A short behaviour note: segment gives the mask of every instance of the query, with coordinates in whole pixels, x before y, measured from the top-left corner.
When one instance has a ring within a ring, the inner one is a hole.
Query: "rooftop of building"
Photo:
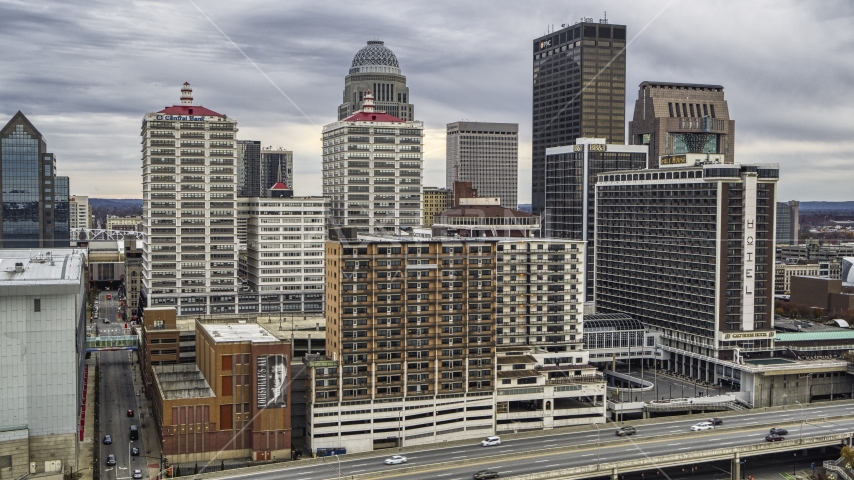
[[[224,115],[202,106],[190,105],[175,105],[166,107],[157,113],[173,115],[192,116],[209,116],[224,117]]]
[[[531,355],[514,355],[498,356],[496,361],[498,365],[527,364],[536,364],[537,362],[536,358]]]
[[[79,283],[81,279],[85,249],[56,248],[54,249],[0,249],[0,285],[17,286]]]
[[[461,205],[441,212],[437,217],[467,217],[490,218],[521,218],[540,217],[537,215],[531,214],[517,210],[497,205]]]
[[[248,342],[256,344],[259,343],[272,343],[281,341],[263,326],[256,323],[236,323],[218,324],[202,323],[201,326],[216,343],[241,343]]]
[[[536,370],[530,370],[502,370],[497,372],[497,377],[501,379],[508,378],[516,378],[535,377],[541,374]]]
[[[296,311],[296,315],[281,313],[248,316],[244,315],[227,314],[220,316],[199,317],[191,316],[179,316],[176,321],[177,330],[184,332],[191,332],[195,330],[195,325],[197,320],[204,325],[243,324],[258,329],[259,325],[278,340],[304,340],[310,338],[314,340],[321,340],[325,338],[326,317],[322,314],[304,314]],[[146,308],[147,313],[153,308]],[[171,309],[175,307],[164,307]]]
[[[610,314],[600,314],[584,315],[583,320],[583,327],[585,332],[598,331],[609,331],[644,330],[644,325],[639,321],[626,314],[616,313]]]
[[[459,243],[463,242],[468,243],[482,243],[486,242],[491,243],[506,242],[519,243],[523,242],[544,243],[562,243],[566,244],[581,243],[581,240],[573,240],[550,238],[497,237],[467,237],[445,236],[421,237],[402,235],[385,235],[375,234],[371,235],[359,234],[357,239],[346,239],[342,243],[360,244],[369,243]]]
[[[831,330],[788,332],[781,332],[776,334],[776,342],[822,341],[820,340],[854,340],[854,330],[850,329],[845,329],[837,327],[830,327]]]
[[[701,89],[721,91],[725,88],[721,85],[711,84],[699,84],[675,82],[642,81],[639,88],[646,86],[657,87],[665,87],[669,89],[673,88],[676,89],[688,89],[692,90]]]
[[[172,400],[213,397],[216,396],[207,381],[195,363],[187,363],[189,364],[165,365],[159,365],[153,366],[155,381],[158,385],[159,389],[165,400]]]

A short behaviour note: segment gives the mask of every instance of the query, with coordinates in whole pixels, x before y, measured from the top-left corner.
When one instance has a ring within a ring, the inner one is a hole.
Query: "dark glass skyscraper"
[[[573,144],[577,137],[604,138],[608,144],[625,144],[625,89],[626,69],[625,62],[626,26],[592,22],[592,18],[585,21],[535,39],[533,43],[533,104],[532,205],[533,213],[539,214],[545,209],[545,178],[546,148]]]
[[[246,197],[261,196],[262,186],[260,182],[261,142],[252,140],[237,140],[237,167],[238,197]]]
[[[0,248],[48,248],[69,246],[69,231],[68,178],[55,176],[55,156],[47,151],[44,137],[20,111],[0,130]]]

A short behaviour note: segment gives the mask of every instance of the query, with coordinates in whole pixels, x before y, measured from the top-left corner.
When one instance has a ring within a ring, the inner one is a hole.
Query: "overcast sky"
[[[98,197],[141,198],[139,129],[143,115],[179,102],[181,83],[192,83],[196,103],[238,119],[241,139],[261,140],[263,145],[294,150],[296,195],[321,195],[321,128],[335,119],[346,75],[354,54],[369,40],[380,39],[397,55],[418,119],[425,122],[425,185],[444,186],[445,125],[458,119],[520,123],[519,203],[530,203],[532,40],[546,33],[548,25],[574,24],[582,17],[601,18],[606,10],[608,22],[628,25],[627,78],[627,116],[630,120],[639,83],[645,80],[722,84],[736,128],[736,162],[779,162],[782,170],[778,200],[854,200],[854,3],[841,0],[824,2],[624,1],[583,2],[529,1],[318,2],[146,1],[33,2],[0,0],[0,125],[20,109],[45,136],[49,150],[57,154],[59,175],[70,175],[72,193]]]

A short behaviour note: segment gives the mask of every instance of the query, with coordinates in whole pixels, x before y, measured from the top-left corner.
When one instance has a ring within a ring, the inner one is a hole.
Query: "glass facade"
[[[54,211],[54,247],[65,247],[70,246],[70,220],[69,189],[69,177],[57,176],[55,180]]]
[[[0,139],[0,168],[2,168],[2,205],[0,215],[2,222],[2,235],[0,235],[0,247],[5,248],[40,248],[40,194],[41,190],[39,166],[40,153],[39,149],[40,139],[27,133],[22,124],[16,124],[12,132]]]
[[[626,59],[625,50],[626,26],[618,25],[579,23],[533,41],[533,110],[532,207],[535,215],[545,210],[546,148],[573,144],[577,137],[605,138],[607,143],[622,145],[625,141],[625,97]]]

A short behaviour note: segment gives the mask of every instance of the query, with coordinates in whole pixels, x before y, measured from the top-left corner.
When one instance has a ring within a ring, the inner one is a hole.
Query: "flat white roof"
[[[44,285],[55,284],[80,283],[81,279],[84,249],[74,248],[54,248],[52,249],[0,249],[0,286]],[[16,268],[17,263],[21,264],[22,271],[18,272]]]
[[[266,343],[278,342],[279,340],[262,326],[256,323],[250,323],[242,324],[237,323],[233,324],[203,324],[201,325],[216,343],[237,342]]]

